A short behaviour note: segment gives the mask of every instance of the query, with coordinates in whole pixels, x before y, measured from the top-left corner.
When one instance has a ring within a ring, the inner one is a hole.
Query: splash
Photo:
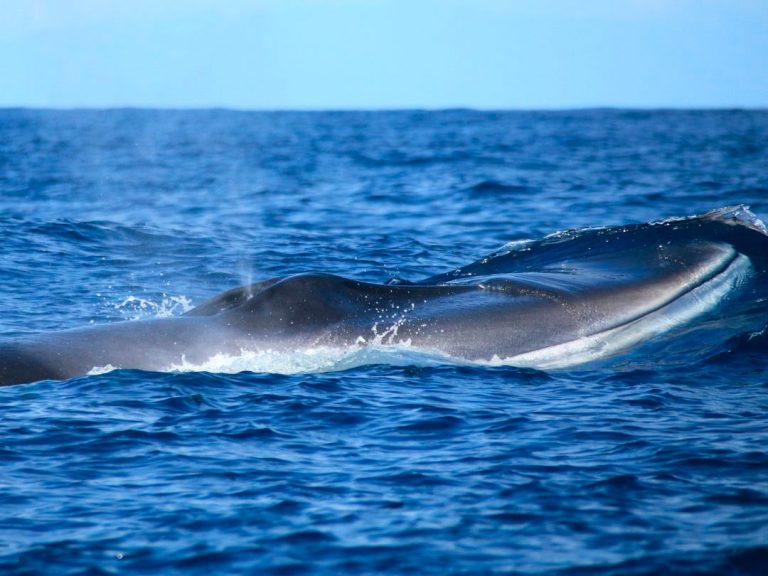
[[[415,348],[410,343],[403,343],[388,345],[375,344],[364,347],[358,344],[347,347],[319,347],[286,351],[269,349],[256,351],[242,349],[238,355],[216,354],[205,362],[193,363],[183,358],[181,362],[169,365],[164,372],[206,372],[228,374],[247,372],[279,374],[285,375],[318,373],[340,371],[365,366],[378,365],[401,366],[437,366],[449,364],[460,365],[482,365],[434,351]],[[121,368],[111,365],[93,367],[87,375],[101,375]]]
[[[193,308],[192,301],[185,296],[181,295],[175,296],[163,294],[160,302],[131,295],[113,306],[126,320],[141,320],[151,318],[167,318],[180,315],[192,309]]]

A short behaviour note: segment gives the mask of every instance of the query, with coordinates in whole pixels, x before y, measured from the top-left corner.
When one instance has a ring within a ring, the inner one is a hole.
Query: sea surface
[[[682,364],[662,349],[656,362],[634,369],[597,368],[550,371],[428,362],[400,354],[350,368],[333,359],[291,354],[221,367],[219,372],[145,372],[128,370],[0,388],[0,574],[564,574],[768,574],[768,338],[759,332],[735,334],[725,347]],[[745,203],[758,217],[768,217],[768,111],[600,110],[549,112],[272,112],[136,110],[60,111],[0,109],[0,339],[97,324],[178,315],[221,291],[258,280],[302,272],[326,272],[366,281],[415,280],[455,269],[509,243],[568,229],[639,223]]]

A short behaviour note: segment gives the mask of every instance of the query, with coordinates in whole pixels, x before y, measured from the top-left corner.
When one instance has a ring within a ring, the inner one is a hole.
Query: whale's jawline
[[[584,365],[623,353],[640,343],[669,332],[675,328],[686,324],[718,307],[733,289],[743,282],[753,271],[750,261],[745,255],[738,254],[723,270],[663,306],[655,309],[642,316],[612,328],[559,344],[504,358],[495,357],[490,363],[496,365],[506,365],[551,370],[567,369],[575,366]]]

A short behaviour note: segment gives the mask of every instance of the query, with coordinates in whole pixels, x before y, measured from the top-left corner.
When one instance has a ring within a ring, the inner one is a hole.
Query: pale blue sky
[[[673,107],[768,107],[768,0],[0,0],[0,106],[77,107],[143,106],[148,107],[226,107],[256,109],[436,108],[449,107],[502,108],[549,108],[602,106]]]

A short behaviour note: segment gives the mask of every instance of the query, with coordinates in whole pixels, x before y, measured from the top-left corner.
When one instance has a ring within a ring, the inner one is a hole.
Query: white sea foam
[[[453,357],[438,351],[414,347],[409,340],[396,340],[400,323],[396,322],[389,327],[373,326],[371,338],[359,337],[353,345],[339,347],[321,346],[293,349],[270,349],[256,350],[242,349],[236,354],[219,353],[202,362],[192,362],[183,357],[180,361],[170,363],[162,372],[207,372],[229,374],[248,372],[283,374],[313,373],[339,371],[364,366],[378,364],[396,366],[435,366],[449,364],[474,364],[464,359]],[[104,366],[96,366],[89,371],[88,375],[98,375],[122,368],[111,364]]]
[[[99,375],[107,373],[119,368],[110,364],[106,364],[108,365],[94,367],[89,371],[85,374],[89,376],[95,375]]]
[[[344,347],[319,347],[291,350],[242,350],[238,355],[218,354],[202,363],[191,363],[184,359],[179,363],[171,364],[167,370],[173,372],[193,372],[198,371],[233,374],[246,371],[251,372],[282,374],[313,373],[345,370],[362,366],[381,364],[396,366],[416,365],[421,366],[435,366],[455,363],[466,364],[465,360],[454,358],[438,352],[416,348],[407,343],[381,345],[375,344],[363,346],[355,345]]]

